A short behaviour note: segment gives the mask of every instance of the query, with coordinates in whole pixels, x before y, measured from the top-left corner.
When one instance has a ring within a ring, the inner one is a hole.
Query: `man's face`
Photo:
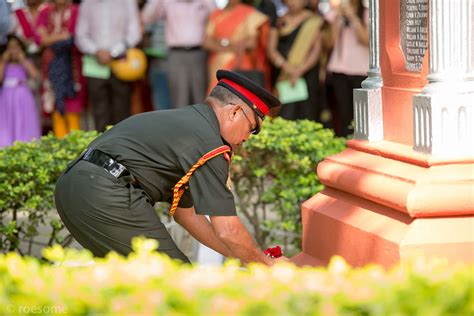
[[[225,118],[220,127],[221,131],[221,135],[234,149],[241,146],[245,142],[261,123],[260,119],[253,112],[247,104],[228,104],[225,113]]]

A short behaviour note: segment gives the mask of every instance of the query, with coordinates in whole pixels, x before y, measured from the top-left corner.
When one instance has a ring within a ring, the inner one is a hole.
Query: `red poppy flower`
[[[282,256],[282,252],[281,247],[277,245],[278,246],[272,247],[267,248],[264,252],[266,255],[271,257],[272,258],[278,258]]]

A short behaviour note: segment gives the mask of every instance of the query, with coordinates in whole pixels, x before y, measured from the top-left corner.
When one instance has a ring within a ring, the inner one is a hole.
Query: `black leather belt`
[[[90,162],[100,167],[101,167],[116,178],[118,178],[131,175],[129,171],[121,164],[107,154],[97,149],[92,148],[88,148],[84,154],[83,153],[82,160]]]

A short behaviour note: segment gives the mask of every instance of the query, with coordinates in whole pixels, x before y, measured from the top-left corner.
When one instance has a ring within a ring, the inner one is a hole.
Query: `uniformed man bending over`
[[[278,259],[271,259],[263,254],[237,216],[233,195],[228,186],[230,161],[233,149],[241,145],[253,134],[258,134],[262,122],[269,109],[280,104],[278,100],[265,90],[247,79],[235,73],[221,70],[217,72],[218,83],[204,103],[178,109],[143,113],[124,120],[94,140],[80,157],[70,164],[56,185],[55,200],[59,214],[65,225],[76,240],[96,256],[103,256],[112,250],[124,255],[131,251],[131,239],[137,235],[159,240],[159,251],[186,262],[190,261],[177,247],[157,215],[153,205],[159,201],[171,202],[170,213],[176,221],[203,244],[226,256],[240,259],[243,263],[260,262],[270,265]],[[204,215],[210,215],[210,221]]]

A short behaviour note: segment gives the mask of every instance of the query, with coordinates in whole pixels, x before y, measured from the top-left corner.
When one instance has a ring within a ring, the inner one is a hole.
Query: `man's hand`
[[[110,63],[112,59],[110,52],[111,51],[105,50],[98,50],[96,54],[97,61],[101,64],[105,65]]]
[[[200,242],[227,257],[235,257],[245,264],[252,262],[259,262],[270,266],[276,263],[290,261],[285,257],[281,257],[277,259],[273,259],[264,254],[258,247],[250,235],[238,216],[211,216],[211,223],[203,216],[195,213],[194,207],[189,208],[178,208],[174,216],[175,221],[188,231],[194,237]]]

